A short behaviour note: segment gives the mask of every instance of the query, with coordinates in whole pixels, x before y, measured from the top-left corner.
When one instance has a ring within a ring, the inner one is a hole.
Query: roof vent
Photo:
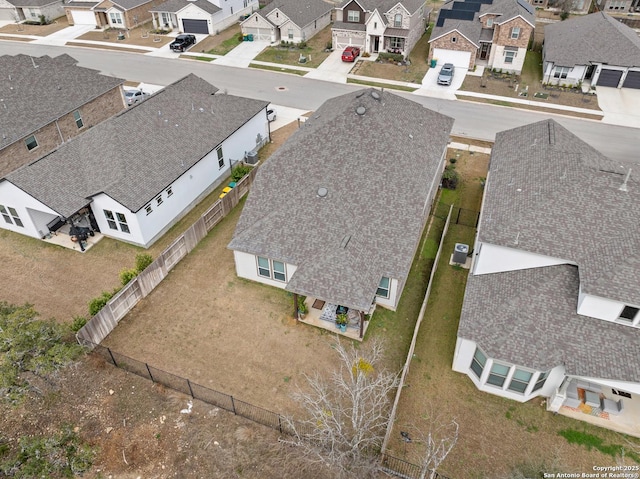
[[[366,108],[363,106],[359,106],[358,108],[357,106],[356,112],[359,116],[363,116],[366,112]]]
[[[376,100],[380,100],[381,97],[380,94],[376,91],[375,90],[371,92],[371,97],[375,99]]]
[[[340,246],[343,249],[345,249],[349,242],[351,238],[351,236],[349,235],[345,235],[342,240]]]
[[[622,185],[619,188],[620,191],[626,192],[628,191],[627,184],[630,177],[631,172],[631,168],[630,168],[627,173],[627,175],[626,175]]]
[[[319,189],[318,187],[317,193],[318,197],[323,198],[325,198],[326,197],[328,193],[328,189],[325,187],[320,187]]]
[[[365,93],[365,91],[363,91],[359,92],[356,96],[356,98],[358,98],[362,97]]]

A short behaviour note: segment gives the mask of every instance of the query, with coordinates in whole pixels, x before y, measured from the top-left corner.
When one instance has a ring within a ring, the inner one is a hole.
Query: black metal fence
[[[473,227],[477,227],[479,222],[480,212],[475,210],[471,210],[453,206],[451,218],[451,224],[458,224]],[[434,205],[432,213],[435,217],[446,220],[451,205],[441,202]]]
[[[143,362],[113,351],[109,348],[98,344],[86,344],[91,348],[93,353],[98,355],[110,364],[169,388],[183,393],[193,398],[228,411],[234,414],[279,431],[282,434],[293,434],[289,421],[284,416],[238,399],[232,396],[203,386],[181,377],[154,367]],[[381,458],[381,471],[406,479],[420,479],[421,467],[385,453]],[[306,433],[304,424],[296,423],[295,427],[299,432]],[[436,474],[436,479],[449,479],[443,476]]]

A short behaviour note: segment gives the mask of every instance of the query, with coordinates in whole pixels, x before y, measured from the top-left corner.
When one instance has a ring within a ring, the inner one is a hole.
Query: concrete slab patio
[[[347,83],[347,76],[355,64],[348,62],[343,62],[341,58],[342,52],[341,50],[332,52],[325,60],[325,61],[316,68],[305,75],[305,78],[309,78],[340,83]]]
[[[616,88],[597,86],[596,91],[599,106],[604,113],[603,121],[607,123],[631,127],[640,128],[640,90],[628,88]]]

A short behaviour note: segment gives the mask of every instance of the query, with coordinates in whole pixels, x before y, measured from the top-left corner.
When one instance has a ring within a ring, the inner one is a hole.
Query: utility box
[[[452,258],[453,263],[461,264],[465,264],[469,250],[468,244],[456,243],[454,249],[453,256],[453,260]]]
[[[245,163],[250,165],[254,165],[257,164],[258,160],[258,154],[256,150],[252,150],[246,154]]]

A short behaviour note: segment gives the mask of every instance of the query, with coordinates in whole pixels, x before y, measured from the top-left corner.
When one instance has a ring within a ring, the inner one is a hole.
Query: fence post
[[[459,224],[459,219],[462,208],[459,207],[458,209],[458,213],[456,219],[456,224]]]
[[[188,378],[186,379],[189,390],[192,397],[193,398],[195,398],[190,382]]]
[[[477,215],[475,223],[475,227],[477,227],[479,222],[480,216],[480,212],[477,212]]]
[[[152,375],[149,367],[147,363],[145,363],[146,368],[148,372],[149,376],[152,381],[152,383],[155,383],[154,379]]]
[[[281,435],[282,433],[282,428],[281,417],[282,416],[278,415],[278,424],[279,422],[278,428]]]
[[[114,365],[114,366],[118,367],[118,366],[112,353],[110,349],[110,348],[107,347],[107,349]]]
[[[237,415],[235,407],[234,399],[233,396],[230,396],[231,400],[231,403],[234,415]]]

